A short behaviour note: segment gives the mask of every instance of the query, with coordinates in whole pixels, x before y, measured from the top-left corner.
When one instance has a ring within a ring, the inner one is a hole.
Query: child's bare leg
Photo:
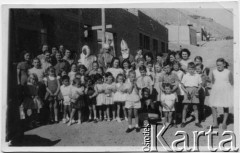
[[[172,115],[173,117],[173,112],[168,112],[168,120],[170,121],[168,121],[171,125],[172,122],[172,118],[173,120]]]
[[[186,114],[187,112],[188,104],[185,104],[183,108],[182,115],[182,123],[185,123],[186,121]]]
[[[117,117],[120,118],[120,107],[121,105],[120,104],[116,104],[117,106]]]
[[[195,118],[195,123],[199,123],[199,113],[197,105],[193,105],[194,114]]]
[[[113,105],[110,106],[112,106],[112,110],[113,120],[117,119],[116,118],[115,109],[114,103]],[[110,110],[110,109],[109,108],[109,110]]]
[[[69,119],[71,114],[71,110],[72,110],[70,105],[67,105],[68,114],[67,112],[68,115],[69,113]],[[67,116],[66,115],[66,117],[67,117]]]
[[[91,114],[92,116],[92,109],[93,111],[92,106],[89,105],[89,120],[93,119],[92,118]]]
[[[106,108],[107,118],[109,122],[110,120],[110,114],[109,105],[107,105]]]
[[[167,123],[168,123],[168,112],[166,111],[164,111],[164,118],[165,118],[163,122],[164,124]]]
[[[93,111],[94,119],[97,119],[96,114],[96,105],[92,105]]]
[[[130,125],[128,125],[131,130],[132,126],[132,108],[129,108],[128,111],[128,124]]]
[[[56,99],[54,102],[54,112],[55,120],[57,123],[58,119],[58,103]]]
[[[81,124],[81,110],[79,108],[78,113],[78,124]]]
[[[74,115],[76,111],[76,110],[77,109],[73,108],[70,115],[70,119],[68,125],[69,127],[71,125]]]
[[[49,120],[52,121],[53,120],[52,116],[53,118],[53,102],[51,100],[49,103]]]
[[[99,106],[99,119],[102,120],[102,112],[103,106]],[[104,112],[104,117],[105,115],[105,110]]]
[[[67,105],[64,105],[64,110],[63,119],[66,119],[68,109]]]
[[[213,126],[218,126],[217,119],[217,108],[216,107],[212,107],[212,111],[213,121]]]
[[[162,112],[163,114],[162,108],[160,105],[159,108],[160,116],[163,117],[163,115]]]
[[[138,128],[139,127],[138,123],[139,125],[139,120],[138,113],[138,109],[134,108],[134,112],[135,120],[135,125],[136,123],[135,127]]]
[[[125,119],[127,119],[127,112],[124,104],[123,107],[123,111]]]
[[[223,129],[227,129],[227,121],[229,113],[229,108],[223,108],[224,112],[224,116],[222,126]]]

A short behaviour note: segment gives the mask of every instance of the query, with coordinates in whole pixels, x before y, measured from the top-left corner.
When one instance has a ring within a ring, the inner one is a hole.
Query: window
[[[144,49],[149,50],[150,50],[150,37],[147,36],[140,33],[139,36],[139,41],[140,45],[138,45]]]
[[[139,37],[139,43],[140,43],[139,45],[142,49],[143,47],[143,36],[140,32]]]
[[[153,40],[153,51],[157,53],[158,51],[158,40],[154,39]]]
[[[161,49],[162,53],[165,53],[166,51],[165,43],[163,42],[161,42]]]

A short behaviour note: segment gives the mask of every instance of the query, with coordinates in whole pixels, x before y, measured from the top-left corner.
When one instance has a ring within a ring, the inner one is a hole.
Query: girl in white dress
[[[222,58],[220,58],[216,60],[217,69],[213,70],[212,77],[212,84],[213,82],[212,88],[209,99],[209,104],[212,108],[213,124],[213,128],[218,128],[217,117],[217,107],[223,107],[224,113],[224,117],[223,121],[222,126],[223,129],[227,129],[227,125],[226,122],[228,117],[229,111],[229,107],[233,107],[233,77],[231,72],[227,69],[228,65],[228,63]]]
[[[95,93],[91,96],[91,99],[95,97],[96,97],[96,106],[98,107],[99,113],[99,118],[101,122],[102,120],[102,114],[103,106],[105,103],[105,87],[103,83],[104,79],[102,75],[98,74],[95,75],[96,82],[94,88]]]
[[[121,122],[120,115],[120,109],[122,105],[123,108],[124,115],[126,122],[127,120],[126,110],[125,108],[126,94],[126,90],[124,84],[124,75],[122,74],[118,74],[118,75],[116,79],[115,92],[113,97],[114,105],[118,106],[117,107],[117,121],[120,122]]]
[[[115,88],[115,83],[113,81],[114,79],[112,73],[108,72],[105,74],[106,80],[105,84],[104,82],[105,92],[105,103],[106,109],[104,113],[104,116],[107,116],[107,121],[110,121],[110,107],[114,106],[113,105],[113,96]],[[113,121],[117,120],[116,119],[115,110],[114,108],[112,109]]]

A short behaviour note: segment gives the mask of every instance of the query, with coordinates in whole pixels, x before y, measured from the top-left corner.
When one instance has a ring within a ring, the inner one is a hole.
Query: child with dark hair
[[[227,121],[229,113],[229,108],[232,107],[233,107],[233,82],[234,84],[233,76],[232,72],[228,69],[226,68],[230,65],[222,58],[220,58],[216,60],[217,69],[213,70],[212,77],[212,88],[211,93],[209,99],[209,106],[212,107],[213,126],[211,127],[216,128],[218,128],[219,127],[217,117],[218,117],[217,108],[222,106],[224,114],[223,115],[222,129],[225,130],[227,129]]]
[[[120,62],[119,58],[115,57],[112,59],[111,65],[112,66],[105,71],[108,72],[112,73],[112,74],[114,78],[115,80],[116,78],[119,73],[123,74],[123,71],[121,67],[120,69]]]
[[[92,115],[93,113],[93,117],[94,123],[97,123],[96,105],[96,98],[97,97],[93,96],[95,92],[94,87],[94,82],[95,84],[94,79],[95,75],[88,76],[88,74],[85,78],[86,86],[85,92],[86,96],[86,100],[88,104],[89,111],[89,115],[88,122],[92,121]]]
[[[95,60],[92,64],[92,70],[90,70],[88,74],[89,76],[97,74],[99,66],[98,62],[96,61]]]
[[[110,107],[114,106],[113,105],[113,98],[115,87],[114,78],[112,74],[113,73],[108,72],[105,74],[106,80],[104,87],[105,85],[105,99],[106,111],[107,121],[110,121]],[[116,119],[115,108],[114,110],[114,108],[112,109],[113,121],[117,120]]]
[[[116,79],[115,89],[114,93],[115,92],[113,96],[114,105],[118,106],[117,107],[117,121],[120,122],[121,122],[120,115],[120,110],[121,106],[123,107],[123,111],[126,122],[127,120],[127,115],[125,107],[126,95],[126,90],[124,85],[125,79],[124,75],[122,74],[118,74],[117,78]]]
[[[122,68],[124,72],[125,77],[126,79],[128,75],[130,70],[131,70],[131,64],[129,60],[128,59],[124,59],[122,63]]]
[[[104,80],[103,76],[99,74],[96,74],[94,77],[95,83],[94,87],[94,91],[93,95],[89,96],[90,99],[96,98],[96,107],[98,107],[99,113],[99,120],[102,121],[102,115],[103,107],[105,104],[105,97],[106,99],[105,92],[105,85],[103,84]]]
[[[72,124],[73,118],[75,114],[76,110],[78,113],[78,124],[81,124],[82,122],[82,109],[83,109],[85,105],[84,100],[84,94],[85,88],[84,84],[82,84],[80,79],[76,78],[73,80],[73,84],[70,91],[70,100],[72,108],[71,114],[70,116],[70,120],[68,124],[69,127]]]
[[[139,72],[140,70],[141,75],[138,79],[137,77],[137,83],[136,81],[137,87],[138,87],[140,91],[144,88],[146,87],[150,89],[150,94],[152,94],[154,82],[152,81],[151,77],[146,75],[147,74],[147,70],[145,66],[144,65],[139,67]]]
[[[69,76],[66,75],[61,78],[62,82],[62,87],[61,85],[60,90],[63,96],[63,103],[64,107],[63,116],[63,121],[61,122],[66,123],[68,122],[67,117],[69,113],[69,117],[71,112],[70,102],[70,98],[69,96],[71,92],[70,80]]]
[[[153,81],[154,73],[154,69],[153,62],[151,61],[149,62],[147,62],[147,75],[151,77]]]
[[[164,116],[165,118],[164,122],[166,122],[163,124],[172,124],[170,125],[174,124],[172,122],[173,118],[173,114],[175,110],[175,102],[177,102],[177,98],[176,94],[172,92],[172,89],[171,84],[167,83],[164,86],[165,92],[166,93],[161,96],[161,103],[163,107]],[[177,127],[175,123],[174,125],[176,127]]]
[[[184,96],[183,104],[182,121],[181,127],[185,127],[186,125],[186,116],[188,107],[190,104],[193,105],[193,110],[194,110],[193,114],[195,118],[195,126],[202,128],[202,126],[199,121],[199,113],[198,111],[199,97],[198,93],[201,88],[202,81],[201,77],[197,74],[195,72],[196,67],[194,63],[192,62],[191,61],[188,65],[188,73],[184,75],[181,82],[182,84],[182,86],[181,86],[185,93]]]
[[[84,78],[86,74],[87,70],[87,68],[83,65],[79,65],[78,69],[79,67],[79,74],[81,77],[80,76],[81,83],[85,84],[83,83],[85,83],[85,79]],[[77,72],[76,75],[78,74]]]
[[[73,63],[71,65],[71,70],[68,74],[68,75],[70,79],[70,84],[72,84],[74,79],[75,79],[75,76],[78,70],[77,64]]]
[[[156,56],[156,62],[158,62],[161,66],[162,68],[164,60],[163,59],[163,54],[161,53],[157,53]]]
[[[45,82],[46,89],[47,91],[45,96],[45,100],[48,101],[49,105],[50,113],[50,123],[54,122],[53,121],[53,114],[55,118],[54,119],[57,124],[58,120],[58,109],[59,101],[63,99],[62,95],[60,91],[60,80],[59,82],[60,77],[56,75],[56,71],[54,67],[50,67],[48,71],[48,76],[42,80],[46,81]]]

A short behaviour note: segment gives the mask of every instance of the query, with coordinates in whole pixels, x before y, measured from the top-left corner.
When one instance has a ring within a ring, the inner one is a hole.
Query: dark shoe
[[[92,120],[93,119],[88,119],[87,123],[88,122],[91,122]]]
[[[186,123],[181,123],[181,126],[179,127],[184,128],[186,125]]]
[[[203,128],[201,124],[199,123],[195,123],[195,127],[196,126],[200,128]]]
[[[175,128],[178,128],[177,124],[173,124],[174,129]]]
[[[137,127],[136,130],[136,132],[140,132],[140,127]]]
[[[93,119],[95,120],[92,122],[97,123],[98,122],[97,119]]]
[[[135,129],[133,128],[128,128],[126,131],[126,133],[129,133],[133,131]]]

